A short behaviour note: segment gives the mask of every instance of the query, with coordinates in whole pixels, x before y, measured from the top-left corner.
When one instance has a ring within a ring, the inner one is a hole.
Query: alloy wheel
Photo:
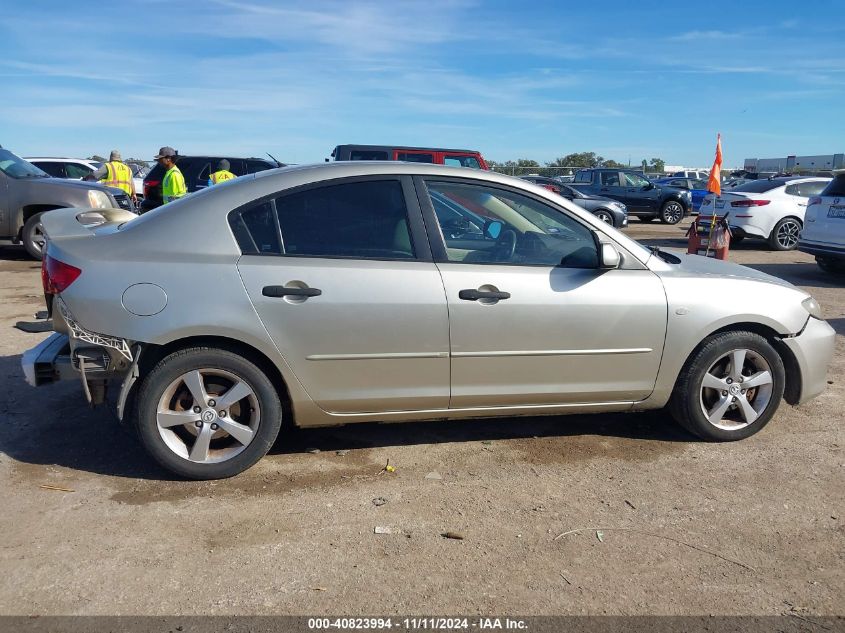
[[[600,211],[595,214],[597,219],[608,224],[613,225],[613,219],[611,215],[604,211]]]
[[[800,224],[794,220],[785,220],[778,228],[776,238],[777,243],[786,250],[791,250],[795,248],[798,242],[801,229]]]
[[[714,426],[725,431],[736,431],[753,423],[767,408],[771,400],[774,382],[771,368],[763,356],[751,349],[734,349],[719,357],[706,372],[700,386],[700,405],[705,418]]]
[[[662,219],[669,224],[677,224],[683,217],[684,210],[680,203],[674,202],[668,202],[663,209]]]
[[[160,436],[170,450],[184,459],[197,463],[218,463],[226,461],[241,453],[254,440],[260,421],[260,409],[257,397],[252,387],[232,373],[219,369],[208,368],[190,371],[173,380],[164,391],[157,406],[156,423]]]

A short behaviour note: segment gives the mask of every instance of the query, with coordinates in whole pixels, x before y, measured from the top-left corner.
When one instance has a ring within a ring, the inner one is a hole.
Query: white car
[[[719,217],[728,216],[728,223],[731,229],[733,242],[738,242],[746,237],[763,238],[773,250],[794,250],[797,246],[808,202],[811,197],[818,196],[831,180],[830,178],[810,177],[788,177],[749,181],[717,196],[709,195],[703,199],[700,209],[700,221],[710,221],[714,213]]]
[[[50,157],[25,157],[26,160],[47,173],[52,177],[81,180],[103,166],[102,162],[86,159]],[[135,165],[129,165],[133,170],[135,190],[139,200],[143,198],[143,176],[139,177]]]
[[[805,223],[798,246],[799,250],[814,255],[819,266],[827,272],[845,273],[845,170],[837,172],[835,177],[820,195],[809,200],[805,218]]]
[[[705,180],[709,179],[709,172],[702,170],[684,170],[675,172],[669,177],[676,178],[701,179]]]

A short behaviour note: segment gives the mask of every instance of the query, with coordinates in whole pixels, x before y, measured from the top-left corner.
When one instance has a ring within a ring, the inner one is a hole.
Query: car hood
[[[679,264],[667,264],[654,255],[648,260],[648,265],[659,263],[659,270],[655,270],[660,276],[705,277],[713,277],[746,279],[793,288],[796,287],[784,280],[748,267],[699,255],[682,254],[674,252],[670,254],[676,256],[681,260]]]
[[[71,180],[51,177],[49,178],[27,179],[26,182],[34,183],[37,182],[39,186],[54,187],[65,190],[70,189],[87,191],[93,189],[97,189],[111,193],[120,192],[121,190],[105,186],[95,182],[87,181]]]

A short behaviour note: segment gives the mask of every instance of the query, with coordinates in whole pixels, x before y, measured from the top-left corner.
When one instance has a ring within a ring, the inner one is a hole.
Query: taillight
[[[160,185],[161,181],[157,180],[150,180],[148,181],[144,181],[144,196],[148,198],[152,196],[155,189]]]
[[[822,197],[815,196],[817,197],[811,197],[808,201],[808,207],[822,203]]]
[[[759,200],[746,199],[744,200],[731,201],[731,207],[749,207],[764,206],[770,204],[770,200],[763,199]]]
[[[80,269],[53,258],[45,254],[42,260],[42,282],[45,294],[57,294],[62,292],[74,282],[78,278],[82,271]]]

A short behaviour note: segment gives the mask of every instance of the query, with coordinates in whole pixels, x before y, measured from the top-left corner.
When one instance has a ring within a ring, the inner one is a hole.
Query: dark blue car
[[[708,193],[706,187],[708,182],[703,179],[681,178],[676,178],[671,177],[654,180],[655,183],[673,187],[690,191],[692,198],[692,213],[698,213],[702,202]]]

